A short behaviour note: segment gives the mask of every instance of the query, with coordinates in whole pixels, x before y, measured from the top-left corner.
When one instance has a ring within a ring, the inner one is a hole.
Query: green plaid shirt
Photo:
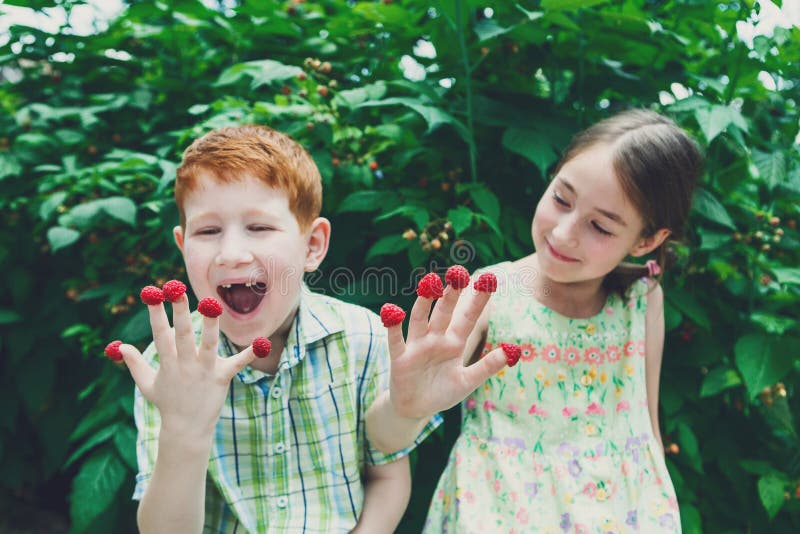
[[[293,323],[275,377],[246,366],[232,381],[213,439],[207,482],[204,532],[253,533],[349,532],[357,522],[362,509],[364,492],[361,478],[366,464],[386,464],[407,454],[441,422],[440,416],[434,416],[410,448],[386,456],[367,441],[364,415],[378,393],[388,387],[389,357],[385,330],[376,314],[364,308],[309,292],[304,287],[297,316]],[[159,411],[135,389],[134,415],[138,431],[137,450],[139,468],[133,499],[142,498],[155,463],[160,423]],[[221,334],[219,355],[228,357],[236,350]],[[159,364],[152,344],[143,355],[153,367]],[[194,324],[198,333],[203,320],[195,311]]]

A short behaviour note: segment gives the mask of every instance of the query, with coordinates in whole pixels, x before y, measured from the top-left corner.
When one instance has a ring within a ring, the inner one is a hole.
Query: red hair
[[[301,229],[305,231],[320,214],[322,202],[322,189],[320,173],[314,161],[303,147],[287,135],[267,127],[251,124],[216,129],[195,140],[184,152],[182,161],[177,170],[174,194],[180,217],[180,226],[185,227],[186,220],[183,206],[186,197],[198,188],[198,177],[204,170],[220,183],[232,183],[250,175],[270,187],[283,190],[288,196],[290,210],[295,216]]]

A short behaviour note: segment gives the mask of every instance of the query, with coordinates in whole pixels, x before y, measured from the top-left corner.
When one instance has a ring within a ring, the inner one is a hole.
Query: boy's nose
[[[222,240],[220,249],[216,259],[217,265],[224,266],[233,266],[251,262],[253,261],[254,257],[250,250],[246,245],[246,242],[237,236],[231,235],[226,235]]]

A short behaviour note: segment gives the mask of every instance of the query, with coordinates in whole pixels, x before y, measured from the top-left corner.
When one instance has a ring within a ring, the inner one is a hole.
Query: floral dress
[[[505,263],[490,269],[498,275],[499,289],[490,301],[490,319],[484,354],[505,342],[521,344],[522,355],[516,367],[503,369],[470,395],[462,404],[462,429],[434,494],[425,525],[425,533],[485,534],[534,532],[553,533],[626,533],[681,532],[677,500],[660,448],[653,435],[647,404],[645,374],[645,316],[648,286],[645,280],[635,282],[624,299],[612,294],[598,315],[584,320],[565,317],[538,302]]]

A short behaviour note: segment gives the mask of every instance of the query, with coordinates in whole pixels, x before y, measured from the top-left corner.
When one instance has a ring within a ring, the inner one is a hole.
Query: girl
[[[658,386],[664,336],[663,293],[655,278],[663,267],[668,239],[679,237],[690,208],[692,192],[703,162],[695,143],[671,121],[653,112],[637,110],[617,114],[574,137],[537,207],[532,221],[533,255],[485,269],[497,277],[497,290],[490,303],[487,291],[461,291],[449,284],[429,318],[433,298],[418,298],[411,313],[406,341],[399,326],[390,326],[391,389],[380,396],[369,412],[367,428],[373,441],[387,450],[403,448],[430,415],[464,400],[462,428],[433,497],[426,522],[425,533],[566,532],[680,532],[680,521],[676,496],[665,465],[658,422]],[[505,368],[507,354],[519,351],[519,366]]]

